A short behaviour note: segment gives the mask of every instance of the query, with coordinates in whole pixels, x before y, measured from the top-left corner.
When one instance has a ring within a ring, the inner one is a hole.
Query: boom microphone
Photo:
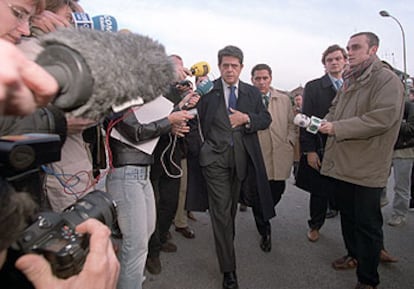
[[[60,88],[60,92],[54,101],[55,105],[77,117],[82,117],[97,120],[110,112],[112,107],[141,98],[144,102],[148,102],[167,92],[170,84],[175,80],[175,68],[166,54],[163,46],[150,38],[136,34],[110,33],[86,29],[77,30],[69,29],[63,29],[58,31],[44,35],[40,40],[44,50],[37,58],[37,62],[56,78]]]
[[[206,76],[210,71],[210,66],[207,62],[203,61],[201,61],[191,66],[190,70],[193,76],[199,77]]]
[[[103,31],[112,32],[116,32],[118,31],[118,27],[116,19],[113,16],[109,15],[100,15],[92,17],[93,24],[93,28],[96,30]]]

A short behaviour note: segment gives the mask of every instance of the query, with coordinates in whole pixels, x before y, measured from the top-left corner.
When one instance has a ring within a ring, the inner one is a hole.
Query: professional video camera
[[[48,212],[42,212],[37,215],[35,222],[26,229],[12,247],[24,253],[33,253],[42,254],[50,263],[54,274],[60,278],[67,278],[80,272],[82,268],[89,250],[89,240],[88,235],[83,235],[75,232],[75,227],[88,218],[95,218],[110,227],[113,238],[120,238],[121,236],[117,221],[116,205],[109,194],[102,191],[96,190],[88,194],[66,209],[62,213]]]

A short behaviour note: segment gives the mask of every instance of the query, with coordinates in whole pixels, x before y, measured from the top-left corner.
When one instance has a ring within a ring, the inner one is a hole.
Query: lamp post
[[[404,88],[405,90],[404,95],[407,96],[407,81],[406,54],[406,48],[405,33],[403,27],[397,18],[396,18],[384,10],[383,10],[378,13],[383,17],[389,17],[396,21],[400,28],[402,33],[403,51],[403,65],[404,73],[403,78]]]

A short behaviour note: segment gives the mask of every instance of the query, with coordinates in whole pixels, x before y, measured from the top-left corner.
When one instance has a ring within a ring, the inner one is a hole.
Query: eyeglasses
[[[31,21],[31,16],[33,16],[22,8],[18,7],[17,7],[9,3],[7,3],[7,5],[10,9],[12,13],[17,20],[20,24],[24,24],[27,23],[30,27]]]

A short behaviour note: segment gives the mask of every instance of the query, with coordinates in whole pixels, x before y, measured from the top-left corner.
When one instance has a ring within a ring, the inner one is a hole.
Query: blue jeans
[[[413,164],[414,159],[412,158],[402,159],[404,158],[394,158],[392,162],[394,174],[394,189],[393,210],[392,214],[404,217],[406,216],[409,208],[410,197],[411,191],[411,175]]]
[[[108,175],[106,179],[106,187],[108,192],[111,193],[117,205],[118,219],[118,223],[123,236],[121,247],[118,252],[118,257],[121,265],[121,269],[117,289],[141,289],[148,250],[148,242],[155,228],[156,216],[156,210],[153,189],[149,177],[149,166],[126,166],[118,168],[114,168]]]

